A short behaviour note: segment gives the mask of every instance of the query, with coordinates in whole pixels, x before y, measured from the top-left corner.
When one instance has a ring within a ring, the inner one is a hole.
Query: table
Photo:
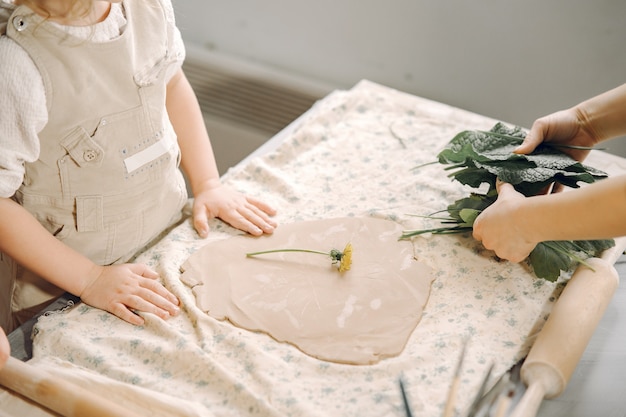
[[[399,374],[405,377],[413,409],[422,416],[440,416],[461,346],[470,337],[467,360],[460,387],[459,411],[467,407],[487,367],[495,360],[495,375],[500,375],[525,355],[530,345],[528,335],[542,326],[559,285],[536,280],[522,265],[499,262],[469,236],[420,238],[414,241],[415,256],[432,264],[438,272],[424,316],[401,355],[364,368],[320,362],[287,345],[273,341],[265,335],[243,331],[227,323],[215,321],[197,309],[188,288],[179,280],[179,267],[189,254],[207,244],[239,233],[217,220],[211,222],[212,234],[206,242],[197,238],[187,220],[137,259],[159,269],[166,283],[186,305],[185,314],[166,322],[147,316],[146,325],[139,329],[82,304],[64,313],[42,316],[37,325],[33,364],[81,384],[88,383],[103,393],[141,411],[158,409],[163,415],[226,415],[233,412],[271,416],[292,415],[402,415],[402,404],[397,384]],[[430,166],[413,175],[410,168],[432,160],[440,148],[459,130],[491,128],[495,120],[364,81],[350,90],[333,92],[291,126],[224,176],[224,182],[246,193],[262,197],[282,209],[278,219],[281,223],[326,217],[351,216],[376,216],[400,222],[407,228],[420,228],[425,224],[411,214],[431,214],[468,191],[449,180],[438,166]],[[608,312],[568,390],[561,399],[545,403],[541,412],[554,413],[552,407],[568,407],[570,395],[576,400],[586,400],[576,390],[588,390],[585,364],[608,368],[613,357],[595,360],[593,345],[609,350],[607,338],[619,332],[602,332],[603,326],[614,329],[623,318],[616,300],[624,297],[622,286]],[[596,152],[590,158],[614,172],[626,172],[626,162],[620,158]],[[588,399],[609,406],[610,401],[590,390]],[[597,377],[616,390],[620,384],[600,373]],[[616,403],[624,397],[615,395]]]

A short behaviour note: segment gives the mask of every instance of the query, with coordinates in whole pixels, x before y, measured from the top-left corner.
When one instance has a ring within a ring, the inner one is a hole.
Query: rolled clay
[[[228,320],[235,325],[249,330],[265,332],[278,341],[291,343],[307,354],[328,361],[353,364],[370,364],[401,353],[410,335],[417,325],[429,296],[433,275],[430,267],[414,258],[411,242],[397,240],[403,228],[395,222],[372,218],[337,218],[280,225],[273,234],[260,237],[238,236],[206,245],[184,263],[182,281],[192,287],[199,308],[218,320]],[[353,246],[352,265],[349,271],[340,272],[329,256],[309,253],[285,252],[246,257],[247,252],[293,248],[330,252],[333,248],[342,251],[348,242]]]

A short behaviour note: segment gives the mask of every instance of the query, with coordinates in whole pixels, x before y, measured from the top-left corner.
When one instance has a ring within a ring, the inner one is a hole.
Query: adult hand
[[[2,369],[7,360],[10,355],[10,345],[6,335],[3,328],[0,327],[0,369]]]
[[[93,272],[93,276],[79,295],[86,304],[105,310],[130,323],[140,325],[144,323],[144,319],[133,311],[152,313],[164,319],[179,313],[179,300],[157,280],[158,274],[145,265],[128,263],[119,265],[103,266],[97,266]]]
[[[532,152],[541,142],[546,142],[557,145],[564,145],[590,147],[595,146],[598,142],[597,135],[589,129],[584,121],[584,115],[579,111],[574,108],[551,114],[538,119],[534,122],[528,134],[521,145],[516,148],[515,152],[521,154],[527,154]],[[568,154],[576,160],[581,161],[587,156],[590,150],[584,150],[561,147],[560,150]]]
[[[498,199],[478,216],[473,225],[473,236],[476,240],[481,241],[484,247],[494,251],[499,258],[505,259],[515,262],[519,262],[527,258],[538,242],[535,242],[528,237],[528,232],[516,214],[518,208],[526,199],[523,194],[516,191],[512,185],[498,180],[496,186],[498,193]]]
[[[193,211],[193,217],[194,227],[201,237],[207,237],[209,230],[208,219],[218,217],[232,226],[253,235],[258,236],[264,233],[271,234],[278,225],[269,217],[275,215],[276,210],[262,201],[244,195],[223,185],[220,184],[205,188],[194,196]]]

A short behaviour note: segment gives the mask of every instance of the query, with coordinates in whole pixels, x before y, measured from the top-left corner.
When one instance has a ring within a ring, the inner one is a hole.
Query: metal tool
[[[456,403],[456,397],[460,381],[461,371],[465,356],[467,347],[467,339],[463,342],[463,346],[455,371],[453,379],[448,395],[444,411],[443,417],[453,417]]]
[[[409,403],[408,398],[402,377],[401,375],[398,379],[399,386],[401,391],[403,402],[406,417],[412,417],[413,413],[412,415],[411,407]]]
[[[487,389],[488,383],[491,377],[493,370],[494,366],[493,362],[488,369],[481,383],[473,401],[468,410],[468,417],[472,417],[476,415],[482,405],[482,401],[485,396]]]
[[[484,392],[488,385],[492,371],[493,365],[488,370],[472,403],[467,412],[466,417],[493,417],[497,416],[499,412],[506,416],[510,409],[519,399],[523,393],[523,386],[520,381],[519,372],[523,361],[519,361],[508,371],[501,376],[488,391]],[[508,404],[507,408],[504,404]]]

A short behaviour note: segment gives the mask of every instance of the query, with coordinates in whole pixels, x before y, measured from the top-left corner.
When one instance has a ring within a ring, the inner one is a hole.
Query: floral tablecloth
[[[64,379],[79,383],[145,415],[182,416],[404,416],[404,410],[397,379],[402,375],[415,416],[441,416],[463,343],[467,340],[467,352],[461,374],[457,406],[459,414],[467,408],[488,368],[495,363],[494,379],[526,355],[535,335],[541,328],[562,286],[535,278],[525,265],[499,261],[468,235],[418,237],[413,242],[416,257],[434,268],[436,276],[423,317],[400,355],[372,365],[355,366],[322,361],[308,356],[289,344],[212,319],[197,308],[190,288],[180,281],[180,267],[191,254],[208,243],[242,233],[215,219],[211,223],[211,234],[205,241],[197,237],[188,218],[136,258],[159,271],[165,285],[182,300],[183,312],[167,322],[146,314],[146,325],[134,327],[105,312],[81,304],[62,312],[47,315],[38,320],[31,363]],[[492,128],[495,120],[364,81],[347,91],[337,91],[322,100],[284,133],[278,147],[231,169],[222,180],[233,188],[263,199],[279,208],[278,223],[349,216],[368,216],[397,221],[406,229],[431,226],[433,222],[417,216],[445,209],[448,203],[467,194],[467,189],[449,179],[438,163],[413,170],[418,165],[433,161],[437,153],[459,130]],[[594,151],[590,164],[616,172],[624,171],[622,159]],[[20,399],[0,396],[1,409],[25,407]]]

